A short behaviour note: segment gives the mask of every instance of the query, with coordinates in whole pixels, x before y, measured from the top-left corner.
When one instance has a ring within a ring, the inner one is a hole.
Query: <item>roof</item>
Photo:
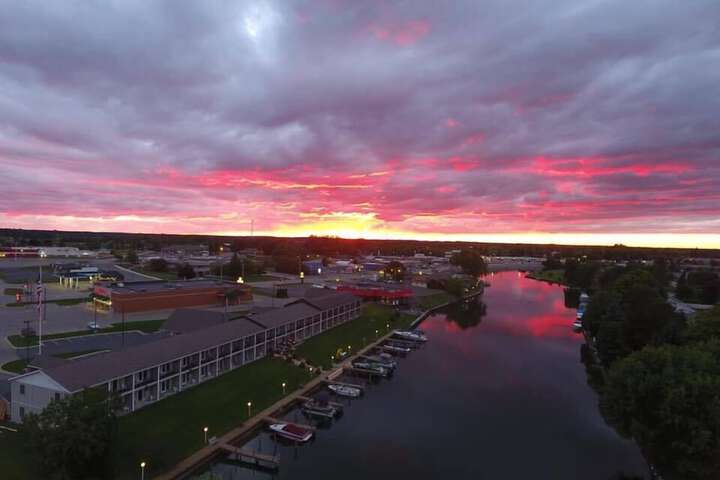
[[[220,311],[196,309],[177,309],[171,314],[165,322],[163,328],[166,330],[177,333],[185,333],[218,325],[226,322],[226,317],[224,312]]]
[[[63,358],[57,357],[50,355],[40,355],[42,356],[37,356],[28,362],[28,367],[41,369],[43,370],[55,367],[66,363],[70,360]]]
[[[233,288],[250,288],[246,286],[232,282],[221,282],[217,280],[209,279],[191,279],[193,280],[159,281],[123,282],[110,285],[109,288],[113,293],[142,293],[147,292],[170,291],[183,289],[202,288],[216,288],[220,287]]]
[[[231,340],[260,332],[265,329],[241,317],[239,319],[196,331],[191,334],[177,335],[121,350],[72,361],[67,364],[44,370],[45,373],[69,391],[73,392],[102,383],[106,381],[173,360],[186,355],[218,345]]]
[[[252,321],[267,328],[274,328],[300,319],[309,317],[318,314],[318,309],[304,303],[294,303],[282,308],[280,308],[246,317]]]
[[[288,304],[288,306],[297,304],[301,302],[311,305],[320,310],[327,310],[335,307],[353,302],[358,299],[352,294],[329,289],[321,289],[313,288],[306,291],[304,297]]]

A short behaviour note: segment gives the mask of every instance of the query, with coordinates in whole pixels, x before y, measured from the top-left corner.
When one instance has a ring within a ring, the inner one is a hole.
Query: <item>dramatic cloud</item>
[[[526,0],[361,2],[322,0],[311,2],[118,1],[112,2],[0,1],[0,189],[0,226],[192,233],[247,233],[252,218],[256,232],[297,235],[310,233],[376,237],[494,239],[500,240],[665,243],[720,246],[720,5],[716,1]]]

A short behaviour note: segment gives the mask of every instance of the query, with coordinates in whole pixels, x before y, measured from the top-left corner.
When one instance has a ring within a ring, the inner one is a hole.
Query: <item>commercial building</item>
[[[414,291],[409,287],[403,284],[397,284],[378,282],[360,282],[362,283],[351,284],[347,283],[338,285],[336,289],[340,292],[347,292],[366,301],[374,301],[394,305],[403,305],[408,303],[410,298],[414,297]]]
[[[115,313],[132,313],[177,308],[227,304],[232,305],[252,300],[251,288],[247,285],[208,279],[194,279],[178,281],[152,281],[99,284],[94,287],[94,295],[95,301],[111,308]]]
[[[219,323],[216,314],[200,321],[212,324],[204,328],[192,329],[192,314],[184,313],[179,324],[184,332],[156,341],[118,351],[93,356],[30,372],[11,379],[11,420],[20,423],[27,414],[40,412],[53,400],[77,393],[88,388],[106,390],[120,399],[120,413],[131,412],[268,355],[290,341],[300,341],[357,317],[360,311],[360,301],[351,295],[325,290],[308,298],[295,301],[283,308]]]

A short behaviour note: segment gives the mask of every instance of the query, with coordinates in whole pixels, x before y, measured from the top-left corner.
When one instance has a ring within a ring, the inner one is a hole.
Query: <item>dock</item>
[[[250,463],[267,468],[276,469],[280,468],[280,457],[277,455],[264,454],[246,449],[242,449],[226,443],[217,445],[219,449],[231,455],[232,460]]]
[[[328,400],[327,404],[334,407],[342,409],[344,408],[344,405],[340,403],[329,401]],[[298,396],[298,400],[305,402],[306,402],[310,401],[315,399],[303,396]]]
[[[271,416],[290,407],[306,395],[329,382],[343,384],[334,380],[345,372],[350,372],[365,375],[381,377],[377,372],[353,367],[351,362],[360,355],[365,355],[386,343],[413,348],[420,346],[414,342],[393,338],[393,332],[388,332],[358,351],[355,355],[344,360],[332,371],[321,375],[311,380],[301,389],[291,393],[244,422],[237,427],[223,434],[216,443],[205,446],[184,459],[167,471],[155,477],[155,480],[175,480],[184,478],[201,465],[227,452],[221,445],[231,445],[251,434],[268,422],[277,423],[290,423]],[[431,312],[445,305],[431,308],[418,316],[411,326],[415,326],[420,322]],[[358,388],[365,388],[359,385],[344,384]],[[316,428],[306,425],[298,425],[304,428]],[[247,452],[242,449],[241,457]]]

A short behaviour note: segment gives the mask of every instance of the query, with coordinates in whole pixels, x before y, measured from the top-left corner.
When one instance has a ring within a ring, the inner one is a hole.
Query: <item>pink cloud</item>
[[[370,26],[370,32],[377,40],[391,42],[402,47],[413,45],[423,38],[429,33],[431,28],[430,23],[424,20],[413,20],[402,23],[392,24],[374,24]]]

